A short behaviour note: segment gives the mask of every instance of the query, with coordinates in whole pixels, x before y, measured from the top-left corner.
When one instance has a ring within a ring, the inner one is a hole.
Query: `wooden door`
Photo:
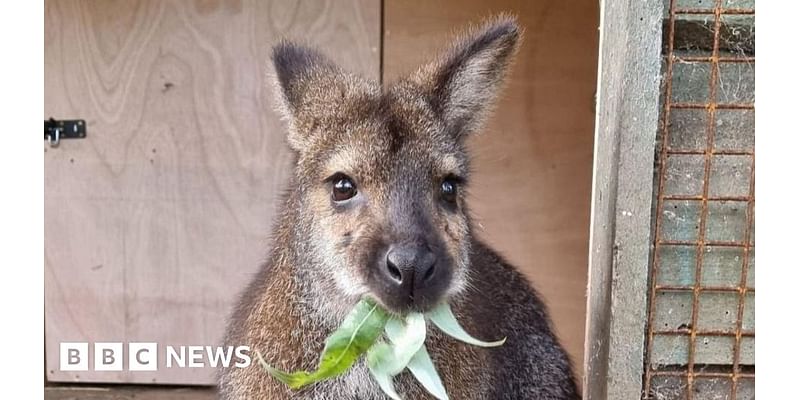
[[[435,1],[385,1],[384,18],[384,77],[387,82],[413,69],[446,43],[452,32],[485,17],[503,12],[515,13],[525,30],[524,40],[509,80],[494,114],[481,135],[470,140],[475,161],[470,204],[479,230],[478,234],[524,272],[543,296],[550,309],[556,330],[572,357],[574,366],[581,366],[583,357],[593,140],[594,110],[593,98],[596,82],[598,4],[597,0],[539,0],[535,1],[497,0],[489,2],[477,0],[457,0]]]
[[[86,119],[89,137],[82,140],[64,140],[58,148],[45,147],[45,298],[47,379],[51,381],[213,384],[213,369],[163,368],[156,372],[59,372],[59,342],[157,342],[165,345],[218,344],[234,300],[264,258],[277,201],[289,170],[290,155],[284,143],[284,129],[273,109],[272,91],[267,79],[269,49],[281,36],[300,38],[325,49],[339,64],[378,80],[380,67],[380,2],[375,0],[330,1],[89,1],[47,0],[45,22],[45,117]]]

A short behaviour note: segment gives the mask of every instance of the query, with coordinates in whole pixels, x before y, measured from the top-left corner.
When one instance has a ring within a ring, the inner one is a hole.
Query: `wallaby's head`
[[[411,75],[387,87],[343,71],[318,51],[284,42],[274,48],[273,55],[280,101],[279,108],[288,123],[288,143],[297,155],[293,192],[297,201],[298,228],[303,231],[296,244],[312,262],[298,268],[313,282],[314,290],[327,302],[344,302],[350,304],[367,293],[392,311],[424,310],[462,290],[468,284],[471,229],[465,194],[469,181],[469,160],[465,140],[479,129],[497,95],[520,40],[520,29],[512,17],[499,17],[461,36],[446,52]]]

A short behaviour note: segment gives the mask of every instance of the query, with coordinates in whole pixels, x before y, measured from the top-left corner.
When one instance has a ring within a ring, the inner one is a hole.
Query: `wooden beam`
[[[650,231],[655,139],[658,125],[662,4],[661,0],[603,1],[601,5],[601,29],[597,106],[589,268],[589,280],[585,363],[584,394],[586,400],[641,398],[641,384],[647,304],[648,270],[650,251]]]

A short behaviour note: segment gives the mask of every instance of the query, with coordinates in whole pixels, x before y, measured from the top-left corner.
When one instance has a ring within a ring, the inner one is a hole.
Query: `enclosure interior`
[[[214,384],[214,369],[163,369],[152,372],[59,371],[58,364],[59,342],[140,341],[179,345],[219,343],[233,303],[264,257],[272,223],[278,215],[278,200],[291,169],[291,156],[284,142],[285,129],[273,107],[268,64],[270,47],[281,37],[295,38],[319,47],[347,69],[386,83],[413,70],[449,40],[453,32],[488,15],[504,11],[517,14],[526,31],[523,44],[498,106],[483,132],[471,140],[474,173],[469,196],[478,234],[524,272],[548,304],[556,331],[569,352],[579,375],[584,343],[585,300],[598,35],[598,1],[401,1],[158,1],[90,2],[48,0],[45,4],[45,117],[86,119],[89,133],[85,139],[64,140],[58,148],[45,147],[46,375],[50,382]]]

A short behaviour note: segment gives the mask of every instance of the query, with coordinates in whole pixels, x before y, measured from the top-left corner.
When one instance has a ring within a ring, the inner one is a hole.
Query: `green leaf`
[[[366,359],[367,365],[371,371],[376,371],[382,374],[392,376],[396,375],[395,369],[399,363],[395,358],[395,353],[391,344],[381,341],[372,346],[367,352]],[[406,366],[402,366],[401,369]]]
[[[388,319],[387,313],[374,302],[368,299],[364,299],[358,303],[345,319],[341,326],[327,338],[317,370],[312,372],[300,371],[289,373],[274,368],[266,363],[258,352],[259,361],[271,375],[291,388],[296,389],[327,379],[341,375],[347,371],[354,364],[357,359],[373,345],[380,335]]]
[[[417,351],[423,346],[426,335],[426,326],[424,316],[420,313],[410,313],[402,320],[392,317],[386,324],[385,331],[391,343],[379,342],[372,346],[367,353],[367,365],[371,373],[385,393],[394,399],[398,398],[393,386],[392,379],[404,369]]]
[[[439,400],[449,400],[448,396],[439,376],[427,351],[424,345],[414,355],[407,366],[410,371],[416,378],[424,388]]]
[[[416,352],[423,346],[426,336],[426,325],[424,316],[420,313],[411,313],[406,316],[404,321],[397,319],[390,319],[385,326],[385,331],[388,338],[392,343],[391,347],[394,353],[393,362],[387,366],[391,375],[396,375],[403,370]]]
[[[448,303],[442,303],[427,313],[426,316],[441,330],[454,338],[469,344],[484,347],[496,347],[505,343],[506,338],[496,341],[488,342],[477,339],[468,334],[461,326],[456,319]]]
[[[271,375],[288,386],[293,388],[297,387],[301,387],[303,382],[308,379],[309,375],[308,373],[303,371],[292,373],[287,373],[271,366],[264,360],[260,351],[256,350],[255,352],[259,362],[267,371]]]
[[[394,400],[403,400],[396,392],[394,388],[393,379],[394,375],[389,372],[389,368],[384,367],[382,364],[386,360],[393,357],[394,354],[391,346],[384,342],[380,342],[373,345],[367,354],[367,364],[370,372],[373,377],[385,394]]]

